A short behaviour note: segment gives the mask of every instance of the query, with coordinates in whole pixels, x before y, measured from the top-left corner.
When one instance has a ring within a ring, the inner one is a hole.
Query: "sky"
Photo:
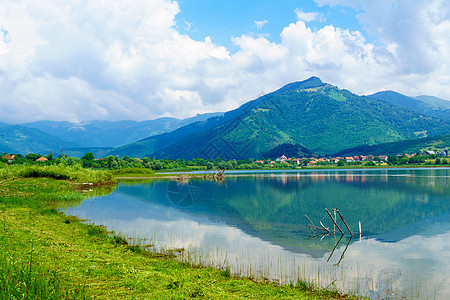
[[[409,96],[430,95],[450,100],[450,5],[448,0],[240,0],[73,0],[2,0],[0,8],[0,121],[12,124],[43,120],[79,122],[91,120],[147,120],[165,116],[184,118],[201,113],[227,111],[291,82],[304,80],[316,75],[326,82],[361,95],[371,94],[383,90],[393,90]]]

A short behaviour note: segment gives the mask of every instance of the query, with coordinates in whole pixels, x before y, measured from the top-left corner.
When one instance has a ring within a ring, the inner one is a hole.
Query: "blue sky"
[[[229,49],[236,51],[237,49],[232,42],[232,37],[244,34],[263,35],[270,41],[279,42],[281,32],[288,24],[298,22],[296,11],[300,10],[306,13],[318,13],[317,19],[308,23],[310,27],[317,29],[327,24],[332,24],[337,27],[363,31],[356,17],[356,9],[349,7],[331,7],[327,5],[320,7],[313,0],[270,0],[266,1],[254,0],[241,1],[235,0],[222,1],[218,0],[179,0],[180,12],[176,18],[178,29],[195,39],[202,40],[207,36],[211,37],[213,42],[225,46]],[[255,21],[264,22],[262,28],[257,28]]]
[[[450,6],[447,0],[276,0],[221,1],[215,0],[118,0],[113,1],[3,0],[0,13],[0,122],[17,123],[39,120],[49,120],[79,122],[86,120],[147,120],[165,116],[184,118],[207,112],[227,111],[291,82],[304,80],[316,75],[326,82],[361,95],[371,94],[383,90],[393,90],[410,96],[431,95],[450,100]]]

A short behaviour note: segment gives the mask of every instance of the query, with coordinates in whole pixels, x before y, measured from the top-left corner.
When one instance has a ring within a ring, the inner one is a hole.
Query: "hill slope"
[[[9,153],[19,153],[25,155],[29,153],[38,153],[42,154],[55,153],[60,153],[62,146],[63,148],[76,146],[75,145],[60,138],[43,132],[33,128],[29,128],[17,125],[10,125],[8,126],[0,127],[0,153],[6,152]]]
[[[259,157],[282,144],[292,144],[305,147],[316,153],[328,154],[359,145],[370,145],[436,135],[450,133],[450,121],[425,116],[411,110],[399,107],[392,109],[392,104],[369,97],[361,97],[350,92],[321,82],[316,76],[305,81],[289,84],[274,92],[247,103],[223,116],[181,128],[171,133],[152,137],[114,150],[112,154],[135,156],[153,156],[191,159],[195,157],[214,158],[220,157],[225,159]]]

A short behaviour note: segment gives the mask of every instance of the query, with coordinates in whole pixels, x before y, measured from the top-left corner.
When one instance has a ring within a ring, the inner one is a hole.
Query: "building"
[[[12,163],[15,159],[15,155],[9,156],[11,155],[6,154],[1,158],[7,159],[8,161],[8,163]]]

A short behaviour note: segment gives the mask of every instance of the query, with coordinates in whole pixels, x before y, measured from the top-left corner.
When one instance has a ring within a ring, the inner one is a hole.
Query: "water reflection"
[[[193,180],[179,184],[168,179],[136,184],[120,184],[112,194],[87,200],[67,212],[105,225],[111,229],[129,235],[149,238],[158,247],[192,249],[185,254],[186,259],[214,266],[230,266],[233,272],[293,282],[299,277],[308,279],[324,286],[334,283],[343,290],[354,290],[376,297],[445,298],[450,296],[450,252],[449,169],[433,170],[396,170],[321,172],[261,173],[250,176],[240,173],[228,176],[223,184],[200,180]],[[306,213],[315,223],[321,222],[332,229],[333,225],[324,208],[332,209],[338,207],[352,231],[359,232],[358,223],[362,223],[362,240],[345,235],[336,247],[341,236],[331,234],[321,239],[308,239],[311,233],[307,227]]]

